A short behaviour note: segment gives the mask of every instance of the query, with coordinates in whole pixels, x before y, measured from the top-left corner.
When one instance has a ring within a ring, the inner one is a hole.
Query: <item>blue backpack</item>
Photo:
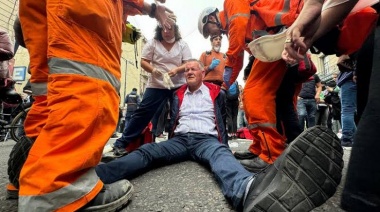
[[[239,87],[237,81],[235,81],[229,88],[226,93],[226,98],[229,100],[237,100],[239,98],[240,90],[239,92]]]

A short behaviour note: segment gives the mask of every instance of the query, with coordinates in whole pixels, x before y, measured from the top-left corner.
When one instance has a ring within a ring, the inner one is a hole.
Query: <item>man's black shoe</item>
[[[113,148],[113,152],[115,157],[121,157],[128,154],[127,150],[126,149],[122,147],[114,146]]]
[[[346,147],[352,147],[353,146],[353,142],[346,142],[342,141],[341,144],[341,146]]]
[[[256,156],[258,155],[254,154],[248,150],[249,151],[237,151],[233,153],[236,159],[242,160],[247,159],[252,159],[258,157]]]
[[[239,160],[239,161],[243,166],[246,169],[251,172],[257,173],[262,171],[267,168],[270,164],[264,161],[259,157],[256,157],[252,159]]]
[[[131,183],[127,180],[121,180],[110,184],[104,184],[103,189],[99,192],[95,198],[82,208],[78,211],[89,211],[93,212],[98,211],[98,212],[103,211],[117,211],[122,208],[128,203],[133,191],[133,187]]]
[[[310,211],[322,204],[334,194],[341,180],[343,165],[343,151],[338,138],[332,131],[327,128],[320,126],[316,126],[306,130],[291,143],[274,163],[261,173],[257,174],[246,196],[244,203],[244,212],[259,211],[271,211],[275,212],[296,211]]]

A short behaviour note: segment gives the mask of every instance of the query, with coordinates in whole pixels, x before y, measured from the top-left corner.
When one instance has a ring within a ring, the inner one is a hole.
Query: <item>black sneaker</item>
[[[258,211],[271,211],[275,212],[300,211],[310,211],[324,203],[328,199],[333,196],[340,182],[342,176],[343,162],[343,150],[340,144],[339,138],[329,129],[321,126],[316,126],[306,130],[291,143],[284,151],[278,159],[264,171],[258,174],[255,178],[249,190],[243,206],[245,212]]]
[[[108,211],[106,212],[116,211],[124,207],[129,201],[132,195],[133,187],[131,183],[127,180],[122,180],[109,184],[104,184],[103,189],[99,192],[95,198],[82,208],[78,211],[89,211],[93,212],[97,211],[99,212]]]
[[[259,157],[256,157],[252,159],[239,160],[239,161],[244,168],[251,172],[257,173],[262,171],[266,169],[270,164],[264,161]]]
[[[256,156],[258,155],[254,154],[248,150],[244,151],[237,151],[232,154],[236,157],[235,158],[240,160],[247,159],[252,159],[258,157]]]
[[[113,148],[113,152],[115,157],[121,157],[128,154],[127,150],[126,149],[122,147],[114,146]]]

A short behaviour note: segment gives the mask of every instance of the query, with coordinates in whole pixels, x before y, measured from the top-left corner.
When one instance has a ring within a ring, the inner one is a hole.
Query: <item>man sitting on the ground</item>
[[[216,179],[226,199],[238,210],[251,211],[256,210],[269,211],[287,211],[300,209],[305,211],[309,211],[323,203],[334,194],[341,178],[341,172],[343,167],[342,150],[338,138],[329,130],[320,126],[309,129],[292,142],[275,163],[260,173],[252,173],[247,171],[234,157],[230,150],[221,140],[225,131],[221,110],[224,111],[224,93],[219,91],[221,87],[202,81],[205,75],[203,65],[198,61],[193,59],[187,62],[185,68],[185,75],[187,83],[181,87],[175,92],[172,107],[172,121],[174,132],[170,133],[171,139],[162,142],[146,144],[125,156],[105,164],[101,164],[96,167],[97,174],[104,183],[111,183],[124,178],[129,179],[156,167],[191,160],[198,162],[209,167]]]

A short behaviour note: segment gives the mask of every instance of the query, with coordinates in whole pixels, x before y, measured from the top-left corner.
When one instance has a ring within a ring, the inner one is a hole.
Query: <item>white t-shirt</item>
[[[184,61],[186,61],[192,58],[191,52],[189,47],[187,43],[182,40],[176,41],[172,48],[168,52],[165,48],[161,43],[161,42],[155,39],[151,39],[153,40],[148,41],[144,47],[142,51],[142,59],[150,60],[152,65],[163,72],[166,73],[175,68],[182,65]],[[167,89],[164,85],[162,76],[158,78],[150,76],[148,80],[147,88],[154,88]],[[184,73],[178,73],[177,75],[171,78],[175,89],[186,83],[185,76],[184,78]]]

